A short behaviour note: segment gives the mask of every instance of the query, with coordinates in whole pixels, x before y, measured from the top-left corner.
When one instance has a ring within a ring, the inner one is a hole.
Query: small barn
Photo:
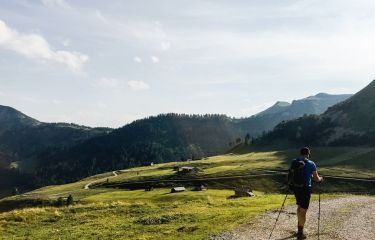
[[[178,171],[178,172],[183,174],[190,173],[195,173],[199,171],[200,171],[200,169],[196,167],[184,166],[182,167],[180,167]]]
[[[171,193],[183,192],[186,191],[185,187],[174,187],[171,189]]]
[[[242,187],[236,187],[234,190],[235,194],[234,197],[253,197],[254,195],[251,189],[250,188]]]

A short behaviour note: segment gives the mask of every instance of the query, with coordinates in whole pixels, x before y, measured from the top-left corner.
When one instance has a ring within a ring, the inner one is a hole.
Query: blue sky
[[[124,0],[0,0],[0,104],[14,107],[39,120],[49,122],[72,122],[85,125],[118,127],[142,117],[168,112],[189,113],[221,113],[236,117],[249,116],[262,110],[279,100],[288,101],[305,97],[321,92],[336,93],[355,93],[372,80],[375,67],[375,16],[375,2],[370,0],[349,1],[345,0],[251,0],[224,1],[220,0],[147,0],[128,1]]]

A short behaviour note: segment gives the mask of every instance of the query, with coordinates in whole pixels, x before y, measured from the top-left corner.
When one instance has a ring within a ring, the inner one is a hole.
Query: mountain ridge
[[[284,142],[283,145],[300,143],[305,145],[324,146],[358,146],[375,145],[375,91],[375,80],[349,98],[329,108],[322,114],[318,116],[307,116],[284,123],[278,124],[275,129],[259,140],[259,145],[278,145]]]
[[[243,119],[241,124],[244,128],[248,129],[252,129],[252,131],[249,131],[250,135],[255,136],[259,136],[265,132],[271,130],[278,124],[282,122],[291,120],[296,119],[305,115],[317,115],[321,114],[330,107],[338,103],[347,99],[353,95],[351,94],[342,94],[336,95],[324,93],[318,93],[318,94],[297,100],[293,100],[291,103],[280,101],[276,102],[273,106],[263,111],[248,118]]]
[[[76,180],[94,174],[115,169],[141,166],[146,164],[191,159],[200,159],[206,156],[223,153],[245,139],[245,135],[254,138],[263,131],[272,129],[279,121],[283,121],[295,116],[299,117],[305,114],[315,113],[316,108],[310,107],[312,111],[306,112],[307,107],[294,110],[293,115],[279,118],[275,117],[280,111],[275,112],[243,119],[238,119],[219,114],[194,115],[180,114],[162,114],[138,120],[117,129],[95,128],[66,123],[44,123],[34,119],[10,107],[0,106],[0,121],[11,122],[7,124],[0,124],[0,164],[2,171],[12,171],[7,165],[18,166],[21,174],[29,172],[35,180],[25,180],[29,183],[35,181],[39,185],[63,183]],[[319,104],[320,99],[310,100],[297,100],[292,103],[277,102],[274,106],[288,108],[297,104]],[[254,120],[263,124],[261,129],[256,124],[250,125],[249,121],[254,123]],[[341,101],[343,96],[339,96],[335,101]],[[325,102],[323,108],[328,108]]]

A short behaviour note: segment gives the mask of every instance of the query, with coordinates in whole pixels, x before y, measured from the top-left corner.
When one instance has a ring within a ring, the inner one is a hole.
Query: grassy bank
[[[235,228],[241,224],[248,222],[258,214],[267,210],[280,207],[284,196],[279,194],[264,194],[256,191],[256,197],[234,199],[228,198],[234,193],[229,190],[211,190],[199,192],[190,191],[181,193],[171,194],[168,189],[157,189],[150,192],[140,190],[130,191],[116,190],[95,194],[81,199],[79,204],[67,207],[61,207],[29,208],[7,212],[0,214],[0,239],[117,239],[203,239],[211,235]],[[286,204],[293,204],[295,200],[291,196]]]

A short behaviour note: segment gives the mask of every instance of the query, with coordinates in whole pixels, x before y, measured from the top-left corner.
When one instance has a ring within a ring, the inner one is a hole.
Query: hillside
[[[304,115],[317,113],[348,97],[348,95],[338,95],[318,94],[318,95],[295,101],[291,103],[278,102],[272,107],[252,117],[243,119],[236,119],[221,115],[199,115],[165,114],[136,121],[121,128],[114,130],[103,128],[94,128],[64,123],[44,123],[34,119],[10,107],[0,106],[0,169],[3,173],[2,176],[15,176],[13,180],[0,183],[0,190],[9,185],[22,187],[31,183],[39,185],[63,183],[75,180],[98,173],[115,169],[146,165],[152,162],[157,163],[191,159],[200,159],[204,157],[225,152],[248,134],[253,137],[262,132],[270,130],[281,121],[296,118]]]
[[[334,122],[344,128],[362,132],[372,131],[375,130],[375,79],[366,87],[356,94],[351,98],[336,105],[328,109],[326,113],[322,117],[329,118]]]
[[[179,160],[185,161],[189,159],[201,159],[206,156],[215,154],[226,151],[229,147],[229,142],[233,142],[237,137],[245,134],[237,129],[234,120],[223,115],[207,115],[203,116],[193,115],[165,114],[136,121],[121,128],[115,130],[106,136],[96,137],[70,148],[45,157],[39,173],[41,175],[49,176],[49,179],[60,179],[61,183],[69,179],[76,179],[102,172],[121,168],[125,168],[148,165],[151,163],[158,163],[169,162]]]
[[[348,94],[336,95],[332,95],[324,93],[319,93],[319,94],[302,99],[292,101],[292,103],[284,102],[278,102],[269,108],[249,118],[241,119],[243,120],[239,123],[241,127],[249,132],[251,136],[257,136],[265,132],[272,130],[275,126],[283,121],[286,121],[296,119],[305,115],[318,115],[323,113],[330,107],[347,99],[353,95]]]
[[[274,130],[270,132],[265,136],[259,139],[258,146],[273,145],[284,146],[297,143],[308,145],[322,146],[326,145],[341,146],[375,145],[375,124],[373,120],[375,119],[375,79],[366,87],[348,99],[331,107],[325,112],[318,116],[307,116],[277,125]]]
[[[50,154],[72,146],[95,136],[105,134],[111,129],[103,128],[91,128],[74,124],[60,123],[44,123],[36,120],[10,107],[0,105],[0,196],[1,193],[14,187],[30,187],[38,185],[39,181],[35,174],[41,155]]]
[[[40,122],[10,107],[4,106],[0,106],[0,151],[2,158],[12,162],[21,161],[34,160],[37,155],[48,150],[49,151],[54,148],[64,148],[69,147],[81,141],[83,141],[95,136],[109,132],[112,130],[105,128],[91,128],[74,124],[60,123],[46,123]]]
[[[293,149],[283,151],[263,152],[253,152],[242,154],[235,153],[211,157],[199,161],[165,163],[149,166],[117,170],[115,176],[110,172],[94,176],[69,184],[43,187],[34,191],[0,200],[0,230],[5,240],[10,237],[36,239],[78,239],[82,238],[93,239],[141,239],[207,239],[211,236],[235,229],[240,226],[251,221],[259,214],[271,209],[279,208],[283,200],[286,187],[283,183],[285,177],[284,173],[278,174],[269,170],[285,170],[298,151]],[[359,177],[365,180],[374,180],[374,164],[375,148],[316,148],[313,153],[320,171],[326,178],[323,199],[329,199],[349,195],[340,192],[347,191],[366,191],[372,188],[372,182],[359,182],[355,180],[345,180],[345,177]],[[251,198],[234,198],[232,189],[237,186],[251,187],[256,195]],[[200,168],[200,172],[183,175],[174,170],[176,166],[192,166]],[[175,186],[185,186],[187,191],[179,193],[171,193],[170,188]],[[73,196],[75,204],[69,207],[63,206],[69,193]],[[193,191],[196,184],[204,184],[209,188],[205,191]],[[295,204],[294,198],[290,196],[286,205]],[[341,175],[344,179],[329,178],[329,175]],[[145,186],[151,186],[155,188],[151,191],[145,191]],[[90,189],[83,189],[88,183],[92,183]],[[313,193],[312,200],[317,200],[317,195]],[[271,231],[267,228],[262,231]]]
[[[346,99],[351,95],[331,95],[322,93],[303,99],[294,101],[290,104],[279,102],[272,107],[252,117],[245,119],[238,119],[230,118],[224,115],[203,115],[165,114],[136,121],[112,132],[107,136],[95,138],[54,155],[49,155],[43,163],[39,175],[48,176],[48,179],[65,179],[76,179],[98,173],[115,169],[146,165],[152,163],[170,162],[178,160],[197,159],[225,152],[240,141],[244,141],[245,135],[255,136],[263,131],[268,131],[282,121],[297,118],[305,115],[321,113],[329,107],[338,102]]]

